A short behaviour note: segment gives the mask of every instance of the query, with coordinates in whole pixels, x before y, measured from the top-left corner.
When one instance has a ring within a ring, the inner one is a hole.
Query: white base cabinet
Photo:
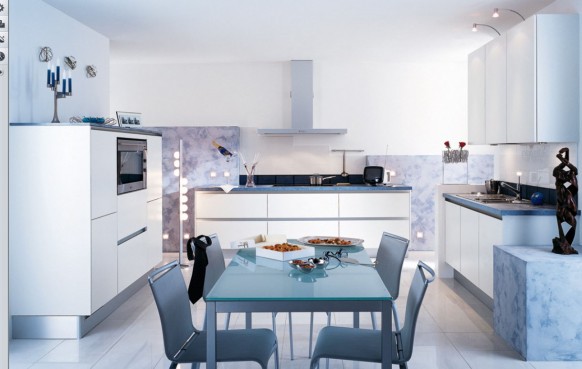
[[[134,137],[145,138],[161,145],[161,137],[85,125],[15,125],[10,126],[10,143],[9,204],[10,310],[14,331],[26,338],[77,338],[68,336],[64,337],[55,332],[81,332],[71,326],[51,330],[52,325],[65,320],[81,326],[86,319],[95,322],[102,314],[97,311],[113,299],[161,260],[162,253],[161,188],[154,188],[162,183],[154,178],[157,171],[161,174],[161,158],[154,157],[162,151],[155,149],[148,155],[152,165],[153,176],[149,184],[153,194],[160,194],[160,199],[147,203],[146,189],[128,194],[122,199],[117,194],[117,137]],[[143,231],[141,237],[128,241],[128,247],[118,247],[119,239],[133,232],[138,224]],[[119,211],[120,203],[126,211]]]
[[[446,263],[460,273],[489,297],[493,298],[493,245],[534,245],[547,244],[551,246],[551,235],[557,233],[555,216],[543,215],[520,215],[503,216],[501,220],[493,217],[447,201],[445,205],[445,251]],[[579,242],[576,236],[575,243]]]
[[[410,191],[360,192],[341,193],[335,192],[297,192],[289,193],[280,191],[259,193],[232,192],[228,194],[198,188],[195,195],[195,234],[206,234],[217,233],[223,245],[227,245],[231,242],[255,237],[260,234],[283,234],[290,238],[297,238],[305,236],[338,236],[364,239],[366,247],[376,248],[379,244],[382,232],[386,231],[410,239]]]

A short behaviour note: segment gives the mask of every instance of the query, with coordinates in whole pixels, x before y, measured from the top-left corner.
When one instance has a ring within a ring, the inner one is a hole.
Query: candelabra
[[[53,119],[51,123],[60,123],[58,116],[58,106],[57,101],[61,98],[65,98],[72,95],[72,80],[71,73],[64,71],[61,76],[61,69],[60,64],[58,59],[57,61],[54,72],[51,64],[50,63],[47,72],[47,87],[53,91],[54,95],[54,112]],[[59,86],[61,86],[60,92],[59,90]]]

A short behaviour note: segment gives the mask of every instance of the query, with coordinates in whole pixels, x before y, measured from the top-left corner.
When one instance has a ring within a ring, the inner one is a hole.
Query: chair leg
[[[397,309],[396,310],[396,306],[393,302],[392,307],[392,309],[394,321],[395,331],[400,331],[400,326]]]
[[[275,353],[274,351],[275,357],[275,369],[279,369],[280,362],[279,361],[279,355],[278,344],[277,342],[277,347],[275,347]]]
[[[197,363],[192,363],[191,365],[191,369],[199,369],[200,367],[200,363],[196,362]]]
[[[377,326],[375,313],[373,312],[371,312],[371,316],[372,328],[373,330],[377,330]]]
[[[273,312],[272,315],[272,329],[275,335],[277,334],[276,327],[276,317],[277,313]]]
[[[169,369],[176,369],[178,364],[179,363],[173,362],[172,361],[169,367]]]
[[[402,369],[408,369],[407,364],[406,362],[404,363],[399,364],[399,368]]]
[[[294,356],[293,339],[292,320],[292,316],[291,312],[288,313],[289,327],[289,332],[290,350],[290,359],[293,360],[294,360]]]

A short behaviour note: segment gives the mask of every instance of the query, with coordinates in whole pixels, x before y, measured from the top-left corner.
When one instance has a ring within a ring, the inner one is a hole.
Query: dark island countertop
[[[522,203],[518,204],[508,203],[485,203],[478,201],[465,198],[461,196],[468,194],[455,194],[445,193],[443,195],[446,201],[465,207],[472,210],[500,219],[504,216],[556,216],[556,205],[537,205],[535,206],[530,203]]]
[[[254,187],[235,186],[228,192],[233,193],[252,193],[256,192],[271,193],[298,193],[319,192],[336,193],[340,192],[344,193],[355,192],[367,192],[371,193],[378,192],[394,192],[411,191],[413,187],[405,185],[387,185],[375,186],[365,185],[334,185],[330,186],[326,185],[320,186],[291,186],[269,185],[258,185]],[[218,186],[203,186],[194,188],[197,191],[220,192],[227,192]]]

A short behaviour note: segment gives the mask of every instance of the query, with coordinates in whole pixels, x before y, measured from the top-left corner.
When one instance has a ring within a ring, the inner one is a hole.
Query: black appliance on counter
[[[383,182],[384,170],[384,168],[380,166],[366,166],[364,169],[363,179],[364,183],[366,183],[374,186]]]

